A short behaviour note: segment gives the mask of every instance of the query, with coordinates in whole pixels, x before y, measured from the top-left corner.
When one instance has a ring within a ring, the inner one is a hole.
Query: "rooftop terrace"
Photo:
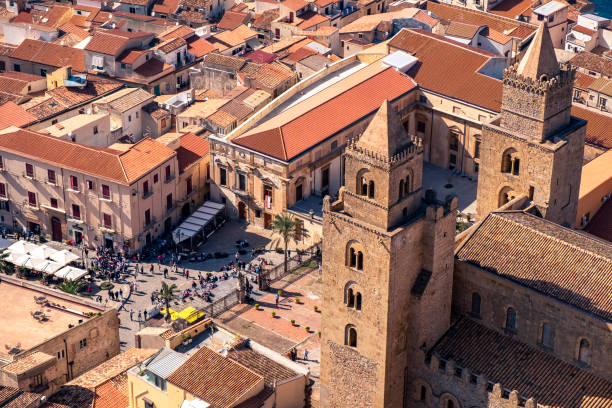
[[[0,342],[5,345],[0,350],[0,358],[10,358],[11,352],[17,349],[26,350],[54,337],[67,330],[70,325],[78,325],[80,320],[88,319],[80,313],[89,312],[97,313],[103,310],[55,297],[41,291],[15,285],[3,279],[0,285],[0,309],[2,313],[0,319]],[[37,303],[36,298],[45,297],[49,304],[56,304],[45,306]],[[36,312],[42,312],[44,319],[36,319],[31,315]]]

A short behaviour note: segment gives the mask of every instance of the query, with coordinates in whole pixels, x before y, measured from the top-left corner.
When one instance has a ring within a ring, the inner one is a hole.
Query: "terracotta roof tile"
[[[161,37],[168,39],[180,37],[187,40],[196,33],[194,30],[184,25],[178,25],[180,26],[173,27],[161,34]]]
[[[230,125],[237,121],[237,118],[231,114],[222,110],[218,110],[206,118],[208,121],[222,128],[225,128]]]
[[[40,394],[25,392],[15,388],[0,386],[0,405],[4,408],[21,408],[29,406],[34,403],[41,398]]]
[[[92,408],[125,408],[129,407],[128,392],[128,383],[127,374],[123,373],[109,380],[95,388],[95,396],[92,404]]]
[[[199,58],[213,52],[216,48],[214,45],[204,39],[194,36],[194,39],[192,41],[191,39],[187,41],[188,45],[187,51],[192,54],[197,58]]]
[[[263,407],[266,401],[274,394],[274,390],[269,387],[264,387],[264,389],[258,394],[239,404],[234,407],[237,408],[258,408]]]
[[[160,4],[155,4],[153,7],[153,11],[157,13],[174,14],[176,13],[180,4],[180,0],[165,0]]]
[[[580,52],[570,60],[570,64],[577,67],[583,68],[590,71],[593,71],[612,78],[612,60],[589,52]]]
[[[233,349],[228,353],[228,357],[233,360],[252,370],[258,374],[264,377],[265,385],[272,387],[277,382],[282,382],[293,378],[299,375],[299,374],[288,368],[261,354],[256,352],[249,348],[243,347],[245,348]]]
[[[413,18],[432,27],[435,27],[439,22],[439,20],[433,16],[424,11],[421,10],[413,16]]]
[[[489,30],[489,34],[487,37],[492,40],[500,44],[505,44],[512,40],[512,37],[509,36],[504,34],[503,33],[490,28]]]
[[[455,6],[442,3],[427,2],[426,6],[426,10],[431,12],[438,17],[447,20],[452,21],[457,20],[479,25],[485,25],[492,29],[510,36],[523,39],[535,32],[537,27],[533,25],[521,22],[508,18],[492,14],[469,9],[465,7]]]
[[[479,30],[481,26],[474,24],[463,22],[456,20],[450,22],[445,34],[451,36],[462,38],[471,39],[476,35]]]
[[[152,58],[134,70],[134,72],[144,77],[151,77],[159,74],[165,71],[170,71],[174,68],[173,65],[168,64],[156,58]]]
[[[249,14],[247,13],[229,10],[224,13],[222,18],[217,25],[217,28],[224,30],[232,30],[238,27],[239,25],[244,24],[249,20]]]
[[[591,219],[587,225],[584,230],[589,233],[600,238],[608,241],[612,243],[612,200],[609,199],[597,212]]]
[[[182,10],[178,15],[179,20],[183,20],[187,22],[196,23],[206,23],[207,21],[203,14],[199,12],[195,11]]]
[[[26,39],[9,55],[13,58],[56,67],[63,67],[69,65],[76,71],[81,72],[85,72],[84,54],[83,50],[59,45],[43,41]]]
[[[82,40],[89,37],[90,35],[88,32],[79,27],[72,23],[65,23],[59,27],[59,31],[60,30],[67,33],[73,34],[77,36]]]
[[[502,85],[501,81],[477,72],[494,54],[472,47],[463,45],[448,39],[420,30],[410,30],[402,29],[389,43],[390,47],[399,49],[414,55],[420,61],[407,73],[412,77],[424,88],[436,92],[483,107],[492,111],[499,112],[501,108]],[[473,83],[478,83],[482,85],[474,88]],[[453,82],[447,79],[453,77]]]
[[[16,46],[11,45],[3,43],[0,43],[0,56],[7,55],[11,54],[16,48]]]
[[[597,33],[597,31],[592,30],[588,28],[579,25],[575,25],[572,29],[581,33],[586,34],[591,36]]]
[[[209,153],[209,144],[208,140],[190,133],[188,133],[180,137],[180,147],[176,150],[179,169],[180,174],[188,167]]]
[[[129,40],[127,37],[120,36],[111,34],[107,32],[97,31],[85,48],[85,50],[114,56],[116,55],[124,49]]]
[[[285,0],[280,3],[281,4],[285,7],[289,8],[290,10],[297,11],[302,9],[308,5],[307,1],[301,0]]]
[[[265,64],[258,69],[254,74],[249,74],[249,78],[258,86],[264,86],[273,89],[278,87],[288,80],[296,76],[296,74],[289,68],[282,64],[274,62],[270,64]]]
[[[6,365],[2,366],[2,371],[4,371],[18,376],[25,373],[31,369],[44,364],[52,362],[56,359],[54,356],[41,352],[37,351],[26,356],[13,361]]]
[[[432,353],[445,360],[454,360],[459,367],[468,368],[479,375],[485,375],[489,381],[500,384],[506,389],[518,391],[520,397],[526,399],[535,398],[539,406],[563,408],[612,408],[612,383],[554,357],[553,355],[529,346],[465,318],[452,327],[433,349]]]
[[[186,41],[183,38],[179,37],[175,37],[177,38],[169,39],[159,44],[156,48],[165,53],[168,53],[176,50],[180,48],[181,47],[186,45]]]
[[[233,56],[226,56],[219,53],[214,52],[209,54],[208,54],[204,60],[204,65],[213,65],[222,66],[238,70],[246,64],[246,60],[242,58]]]
[[[398,18],[411,18],[419,12],[419,9],[413,8],[405,8],[397,11],[363,16],[344,26],[340,29],[340,33],[346,33],[359,32],[372,31],[376,29],[378,25],[384,22],[390,22]]]
[[[218,41],[225,44],[229,47],[234,47],[243,44],[248,40],[256,37],[257,33],[245,25],[241,24],[236,28],[232,30],[229,30],[218,33],[211,37],[209,37],[209,41]]]
[[[389,67],[383,67],[379,64],[373,64],[360,71],[360,75],[350,76],[323,90],[315,97],[310,98],[288,109],[276,117],[265,122],[246,133],[233,139],[235,143],[277,158],[287,161],[306,151],[347,126],[375,113],[386,98],[391,101],[417,88],[416,83],[409,77]]]
[[[222,408],[228,408],[234,406],[246,393],[250,393],[253,389],[263,382],[263,377],[230,359],[222,356],[204,345],[168,377],[167,381],[215,406]]]
[[[255,14],[251,22],[251,27],[256,29],[263,30],[271,30],[271,22],[275,20],[279,17],[279,9],[273,9],[271,10],[266,10],[261,13]]]
[[[580,72],[576,72],[575,75],[574,84],[574,88],[576,88],[584,90],[588,90],[588,87],[597,79],[589,75]]]
[[[299,17],[303,20],[296,26],[305,30],[307,29],[329,21],[329,17],[313,12],[309,16]]]
[[[590,238],[583,234],[523,212],[501,212],[489,214],[478,228],[462,245],[456,253],[457,259],[477,266],[493,274],[512,281],[590,313],[608,321],[612,321],[612,283],[609,278],[612,274],[612,245]]]
[[[115,59],[121,63],[129,64],[133,64],[137,59],[140,56],[149,52],[151,52],[148,50],[130,49],[132,50],[127,50],[121,53],[121,54]]]
[[[11,126],[24,127],[27,125],[36,121],[36,117],[32,115],[19,106],[13,102],[10,101],[0,106],[0,130]]]
[[[251,61],[259,63],[269,63],[275,60],[278,57],[274,54],[270,53],[264,51],[260,49],[252,52],[246,55],[245,58]]]
[[[612,129],[612,114],[596,111],[592,109],[580,107],[576,105],[572,106],[571,114],[587,121],[586,138],[587,143],[599,146],[608,149],[612,149],[612,132],[609,130]]]
[[[146,138],[134,145],[127,151],[122,153],[120,157],[121,162],[124,169],[127,180],[134,181],[141,177],[153,168],[162,164],[176,154],[173,150],[164,145],[150,138]]]
[[[513,19],[517,19],[520,15],[531,15],[531,5],[536,2],[533,0],[505,0],[500,3],[490,10],[491,13],[505,17]]]

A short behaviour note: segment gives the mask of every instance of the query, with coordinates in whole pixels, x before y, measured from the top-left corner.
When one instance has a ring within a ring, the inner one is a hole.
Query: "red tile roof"
[[[179,168],[179,172],[181,173],[188,167],[209,153],[209,144],[208,140],[190,133],[188,133],[180,137],[180,145],[178,149],[176,149]]]
[[[290,10],[297,11],[302,9],[307,6],[308,3],[303,0],[285,0],[280,3],[281,4],[285,7],[289,8]]]
[[[187,40],[188,46],[187,50],[197,58],[202,57],[216,50],[216,47],[212,44],[204,39],[195,36]]]
[[[225,12],[222,18],[217,25],[217,28],[224,30],[232,30],[239,26],[239,25],[243,24],[247,22],[249,18],[249,14],[247,13],[229,10]]]
[[[532,397],[537,400],[538,406],[561,408],[612,408],[612,383],[554,357],[553,355],[529,346],[468,319],[464,318],[452,327],[432,350],[433,354],[445,360],[454,360],[457,366],[469,369],[479,375],[484,375],[491,382],[501,384],[503,388],[518,391],[520,398],[528,399]]]
[[[575,25],[572,29],[581,33],[592,36],[593,35],[597,33],[597,31],[592,30],[588,28],[579,25]]]
[[[11,71],[7,71],[7,72],[0,73],[0,77],[13,79],[26,82],[37,81],[44,79],[45,79],[45,77],[33,74],[26,73],[22,72]]]
[[[160,36],[166,39],[176,38],[179,37],[183,38],[187,40],[195,34],[194,30],[184,25],[179,25],[168,30]]]
[[[153,7],[153,11],[157,13],[170,14],[175,14],[180,4],[180,0],[165,0],[160,4],[155,4]]]
[[[612,321],[612,245],[591,238],[579,232],[558,225],[530,214],[519,212],[495,212],[488,215],[470,237],[466,239],[456,253],[456,258],[460,261],[475,265],[482,269],[502,278],[510,280],[589,313],[608,321]]]
[[[417,64],[407,73],[416,80],[420,87],[470,103],[477,105],[498,113],[501,109],[502,85],[500,80],[478,73],[479,69],[493,57],[498,57],[493,54],[473,47],[467,46],[439,36],[420,30],[410,30],[402,29],[389,43],[390,47],[402,50],[414,55],[418,60]],[[454,78],[450,82],[448,78]],[[476,82],[479,86],[473,86]]]
[[[574,88],[576,88],[581,89],[586,91],[591,84],[597,79],[589,75],[581,73],[582,72],[576,72],[574,82]]]
[[[94,408],[124,408],[129,407],[128,392],[128,383],[127,374],[124,373],[114,378],[109,380],[95,388],[95,395],[91,407]]]
[[[116,59],[118,61],[122,63],[128,64],[132,64],[136,61],[138,57],[151,51],[147,50],[131,49],[133,50],[127,50],[120,54]]]
[[[499,15],[505,17],[509,18],[514,19],[522,15],[531,15],[531,5],[536,2],[533,0],[506,0],[501,3],[490,10],[491,13]]]
[[[612,60],[592,53],[583,51],[577,54],[570,60],[570,64],[574,66],[578,67],[601,74],[607,77],[612,78]]]
[[[59,31],[60,30],[67,33],[73,34],[77,36],[82,40],[90,36],[90,34],[86,31],[72,23],[65,23],[59,27]]]
[[[415,14],[413,18],[428,25],[432,27],[436,26],[439,22],[439,20],[423,11],[420,11],[416,14]]]
[[[43,41],[26,39],[9,55],[13,58],[56,67],[63,67],[69,65],[76,71],[81,72],[85,72],[84,54],[83,50],[59,45]]]
[[[277,57],[275,54],[266,52],[262,50],[256,50],[246,55],[245,58],[251,61],[259,63],[269,63],[275,60]]]
[[[85,50],[93,52],[115,56],[125,48],[129,40],[128,37],[112,34],[106,31],[97,31],[85,48]]]
[[[347,126],[371,115],[376,112],[385,99],[392,101],[401,96],[417,88],[416,83],[409,77],[391,68],[385,68],[380,72],[376,73],[351,87],[318,103],[312,103],[308,99],[284,112],[284,116],[290,119],[286,122],[271,128],[265,123],[232,140],[235,143],[277,158],[282,160],[288,161],[316,145]],[[327,88],[327,93],[332,93],[337,88],[333,87]],[[320,92],[320,98],[328,97],[324,92]],[[308,110],[304,110],[303,106],[309,106]],[[348,77],[351,81],[356,79]]]
[[[322,15],[313,12],[313,13],[302,20],[297,26],[298,27],[305,30],[307,29],[329,21],[329,17]]]
[[[177,38],[169,39],[167,40],[158,45],[156,48],[165,53],[168,53],[176,50],[180,48],[181,47],[186,45],[186,41],[183,38],[179,37],[175,37]]]
[[[26,130],[20,130],[15,132],[4,134],[0,139],[0,149],[20,155],[55,164],[67,168],[124,184],[130,184],[152,169],[160,165],[176,153],[160,143],[147,138],[138,143],[124,153],[105,148],[87,146]]]
[[[0,105],[0,130],[12,126],[23,127],[27,125],[36,121],[36,117],[29,113],[19,106],[13,102],[9,101],[2,105]]]
[[[152,58],[134,70],[134,72],[144,77],[151,77],[155,75],[159,74],[167,70],[170,70],[174,68],[173,66],[155,58]]]
[[[609,113],[599,112],[594,110],[573,105],[572,107],[571,114],[587,121],[586,138],[587,143],[599,146],[608,149],[612,149],[612,117]]]
[[[223,408],[233,407],[245,394],[250,393],[259,385],[263,383],[263,377],[230,359],[222,356],[204,345],[168,377],[167,381],[216,407]]]

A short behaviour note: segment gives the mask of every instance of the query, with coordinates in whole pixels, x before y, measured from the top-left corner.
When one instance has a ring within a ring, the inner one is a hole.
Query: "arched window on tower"
[[[375,196],[375,186],[374,181],[369,181],[368,192],[368,197],[370,198],[374,198]]]
[[[475,293],[472,293],[471,314],[474,316],[478,317],[480,316],[481,304],[481,297],[477,292],[473,292]]]
[[[354,307],[355,303],[355,296],[352,288],[350,288],[348,289],[347,300],[347,306],[350,307]]]
[[[357,255],[355,249],[351,247],[349,250],[349,261],[348,265],[351,267],[356,267],[357,263]]]
[[[516,330],[516,310],[511,307],[510,306],[507,310],[506,319],[506,323],[505,328],[508,330]]]
[[[362,177],[361,180],[361,195],[366,196],[367,194],[368,187],[367,182],[365,179],[365,178]]]
[[[350,324],[346,326],[345,331],[345,345],[352,347],[357,347],[357,333],[356,329],[352,324],[351,326]]]
[[[405,194],[405,185],[404,180],[400,180],[399,187],[399,197],[402,198]]]
[[[410,193],[411,192],[410,183],[410,175],[408,175],[407,177],[406,175],[405,184],[404,182],[405,188],[405,193],[406,195]]]
[[[360,250],[358,253],[357,251],[357,262],[356,267],[358,270],[362,270],[363,268],[363,254]]]
[[[362,299],[361,294],[359,291],[356,296],[356,307],[355,305],[356,310],[361,310]]]
[[[588,340],[583,338],[584,339],[581,339],[579,344],[578,359],[581,363],[588,364],[590,364],[591,354],[591,349],[590,344]]]
[[[510,148],[505,151],[502,157],[502,165],[501,172],[514,175],[519,175],[520,171],[520,157],[519,159],[516,149]]]

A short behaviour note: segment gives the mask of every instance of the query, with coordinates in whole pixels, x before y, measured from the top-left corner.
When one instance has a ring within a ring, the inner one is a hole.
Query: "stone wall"
[[[329,361],[331,369],[329,387],[335,391],[329,394],[328,402],[327,406],[340,408],[347,407],[374,407],[373,397],[375,392],[378,364],[375,362],[361,355],[354,349],[334,343],[330,341],[326,357]]]

